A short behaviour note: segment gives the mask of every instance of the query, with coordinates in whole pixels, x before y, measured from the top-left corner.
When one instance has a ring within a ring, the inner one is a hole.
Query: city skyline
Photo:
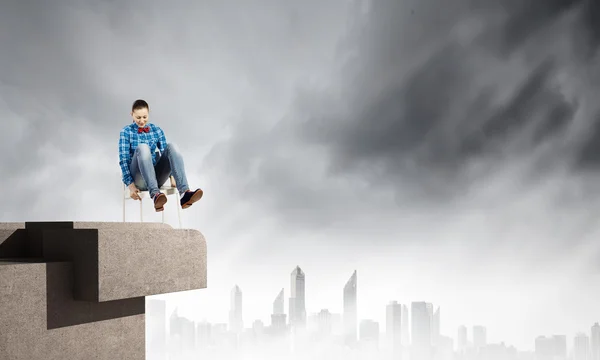
[[[519,348],[503,340],[489,342],[487,336],[488,327],[480,324],[473,324],[469,326],[463,323],[457,327],[455,334],[447,334],[440,332],[441,318],[441,306],[425,301],[411,301],[407,304],[400,303],[396,300],[389,300],[385,307],[385,318],[383,322],[367,318],[360,318],[351,313],[348,319],[345,315],[344,308],[351,312],[354,311],[358,296],[358,270],[354,270],[342,289],[342,296],[344,305],[339,313],[333,312],[328,308],[321,308],[315,311],[305,311],[304,325],[316,318],[338,316],[341,322],[341,331],[346,343],[348,334],[347,320],[356,329],[350,331],[351,338],[349,342],[358,341],[360,337],[360,329],[364,326],[372,332],[373,326],[378,328],[384,340],[389,340],[389,335],[402,346],[410,345],[419,347],[423,345],[434,346],[445,343],[441,340],[451,339],[453,350],[459,353],[468,348],[479,349],[491,344],[504,344],[508,347]],[[574,357],[573,360],[593,360],[600,355],[600,326],[597,321],[590,328],[590,334],[580,331],[575,332],[572,337],[573,341],[572,351],[588,354],[589,358]],[[296,302],[290,300],[296,298],[291,296],[286,314],[284,302],[284,288],[281,288],[272,304],[271,323],[266,323],[258,317],[248,322],[253,326],[241,328],[245,330],[252,329],[255,324],[259,323],[263,326],[281,326],[282,321],[287,326],[293,327],[293,320],[286,319],[286,315],[293,311]],[[564,341],[565,350],[567,345],[566,335],[554,335],[549,336],[539,335],[532,339],[532,350],[541,354],[554,351],[562,345],[552,345],[557,341]],[[243,291],[237,284],[231,289],[230,316],[228,330],[232,331],[232,314],[237,314],[241,317],[243,306]],[[291,272],[291,286],[301,284],[303,299],[306,295],[304,289],[306,275],[298,265]],[[531,350],[526,348],[518,350],[525,351]],[[210,323],[203,319],[201,323]],[[214,324],[226,324],[218,321]],[[418,320],[413,322],[413,316]],[[234,331],[240,333],[239,329]],[[297,289],[294,294],[298,294]],[[399,332],[399,336],[394,332]]]
[[[494,323],[476,319],[488,314],[485,310],[478,313],[474,312],[446,312],[445,319],[441,324],[442,332],[455,338],[454,333],[459,326],[464,324],[470,327],[479,324],[487,324],[490,332],[485,335],[491,342],[498,343],[502,341],[509,344],[513,344],[520,349],[529,350],[533,349],[534,343],[525,339],[533,339],[540,334],[548,334],[564,332],[565,330],[558,326],[551,329],[539,331],[528,336],[507,336],[503,334],[518,334],[519,330],[499,332]],[[332,282],[323,283],[324,275],[320,274],[317,280],[307,282],[305,285],[312,296],[308,298],[307,315],[313,315],[324,309],[328,310],[332,313],[343,314],[343,298],[340,294],[340,288],[332,286]],[[269,324],[272,320],[269,315],[272,308],[273,296],[266,293],[278,294],[276,286],[262,287],[272,291],[256,291],[257,285],[265,283],[254,278],[243,287],[247,289],[244,309],[248,303],[255,309],[244,318],[244,322],[250,324],[256,320],[260,320],[265,324]],[[378,296],[366,297],[362,295],[362,301],[358,301],[360,312],[359,319],[372,319],[381,324],[385,324],[385,305],[390,301],[395,300],[404,304],[432,297],[426,295],[410,298],[403,296],[395,296],[376,300],[381,305],[371,305]],[[194,308],[201,311],[203,307],[185,305],[181,307],[178,298],[195,298],[194,303],[202,302],[202,296],[199,292],[185,292],[183,293],[170,295],[170,308],[179,307],[188,309],[183,312],[196,319],[205,319],[210,322],[220,322],[219,318],[213,310],[210,317],[200,311],[194,312]],[[325,302],[318,302],[313,299],[323,296],[323,291],[310,291],[315,281],[325,285],[321,288],[333,293],[334,302],[329,296]],[[363,281],[363,288],[370,289],[365,292],[370,293],[374,286],[378,288],[385,287],[385,282],[371,284],[367,281]],[[338,278],[338,283],[348,283],[352,276],[348,277],[348,270]],[[575,333],[586,327],[585,325],[574,328],[566,333]],[[510,318],[503,316],[504,321],[513,322],[519,317]],[[437,300],[438,307],[453,308],[452,306],[444,305]],[[279,287],[279,292],[284,291],[289,287],[285,286],[283,288]],[[434,307],[426,310],[434,315]],[[258,300],[268,298],[266,302],[257,303]],[[469,316],[476,321],[469,321],[464,318]],[[288,315],[284,314],[285,322],[289,322]],[[226,293],[230,292],[231,288],[227,287]],[[222,308],[226,313],[230,308]],[[218,297],[212,301],[219,302]],[[479,302],[480,305],[485,305],[485,302]],[[337,303],[337,306],[331,306],[332,303]],[[289,269],[282,271],[289,273]],[[410,307],[406,310],[410,312]],[[262,309],[257,312],[256,309]],[[199,295],[191,295],[195,293]],[[285,305],[289,306],[289,302]]]
[[[470,332],[464,324],[458,327],[456,337],[445,334],[439,334],[439,341],[438,345],[430,344],[434,347],[445,347],[450,346],[453,352],[460,355],[466,350],[478,352],[484,348],[500,346],[507,350],[513,350],[519,353],[530,353],[535,354],[537,360],[559,360],[563,359],[580,360],[592,360],[600,350],[600,342],[593,340],[600,326],[598,322],[594,322],[587,331],[579,331],[570,336],[562,334],[546,335],[539,335],[533,339],[533,350],[522,349],[503,341],[499,342],[489,342],[486,338],[487,327],[482,325],[472,325]],[[387,318],[385,324],[369,319],[360,319],[357,324],[361,335],[357,338],[358,342],[364,343],[374,339],[378,347],[388,347],[389,351],[389,339],[395,337],[393,333],[401,323],[396,316],[389,317],[394,324],[388,325]],[[323,308],[319,313],[311,313],[307,319],[312,332],[320,332],[323,319],[337,318],[337,333],[329,327],[330,334],[336,334],[344,338],[346,330],[341,314],[332,313]],[[192,323],[198,329],[208,326],[217,328],[219,332],[228,331],[227,324],[222,322],[212,323],[204,321],[189,322],[185,317],[178,316],[176,309],[170,316],[172,322],[175,318],[182,319],[183,323],[178,326],[176,331],[181,332],[181,328],[190,327]],[[154,324],[158,321],[155,312],[159,311],[166,315],[164,308],[164,300],[147,300],[152,310],[149,314],[149,318]],[[262,332],[274,325],[264,323],[259,320],[255,320],[250,327],[245,327],[243,332]],[[412,302],[411,307],[416,305],[420,314],[427,313],[427,307],[432,303],[422,302]],[[389,310],[391,306],[398,306],[396,310],[401,310],[404,304],[400,304],[396,301],[390,301],[386,307],[386,314],[390,314]],[[401,344],[403,348],[419,346],[419,343]],[[464,335],[465,342],[461,343],[460,338]],[[417,334],[417,341],[422,341]]]

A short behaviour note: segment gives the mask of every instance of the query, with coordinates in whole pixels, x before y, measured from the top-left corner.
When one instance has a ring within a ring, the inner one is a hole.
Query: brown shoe
[[[185,192],[180,201],[180,202],[182,209],[184,209],[188,208],[194,203],[201,199],[203,195],[203,191],[201,189],[197,189],[194,191],[189,190]]]
[[[167,197],[164,193],[160,192],[153,197],[155,212],[160,212],[164,210],[164,204],[168,201]]]

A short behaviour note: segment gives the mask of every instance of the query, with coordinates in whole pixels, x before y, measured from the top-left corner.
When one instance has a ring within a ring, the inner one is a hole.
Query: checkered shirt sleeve
[[[121,130],[119,140],[119,164],[121,169],[122,175],[122,180],[125,185],[128,186],[133,182],[133,178],[130,172],[130,168],[129,167],[132,159],[131,152],[132,144],[130,140],[131,138],[131,132],[130,127],[126,127]]]

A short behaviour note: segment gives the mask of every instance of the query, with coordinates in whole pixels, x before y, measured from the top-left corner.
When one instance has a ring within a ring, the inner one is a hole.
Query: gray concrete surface
[[[72,269],[70,263],[20,263],[0,266],[0,344],[0,359],[5,360],[65,360],[112,359],[137,360],[145,359],[145,339],[144,298],[138,299],[136,304],[132,304],[131,316],[101,316],[113,314],[120,309],[103,309],[93,308],[101,304],[78,302],[73,300],[70,292],[68,279]],[[83,324],[52,328],[48,326],[57,321],[61,322],[64,315],[69,319],[80,317],[97,318],[104,321],[87,322]]]

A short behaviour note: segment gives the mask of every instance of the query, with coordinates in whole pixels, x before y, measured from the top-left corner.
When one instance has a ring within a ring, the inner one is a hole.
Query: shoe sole
[[[194,203],[198,201],[202,198],[203,194],[203,190],[199,189],[187,202],[182,205],[182,209],[186,209],[188,208]]]
[[[157,200],[154,205],[155,209],[156,212],[160,212],[164,210],[164,204],[167,203],[168,200],[166,195],[162,194],[160,195],[159,195]]]

